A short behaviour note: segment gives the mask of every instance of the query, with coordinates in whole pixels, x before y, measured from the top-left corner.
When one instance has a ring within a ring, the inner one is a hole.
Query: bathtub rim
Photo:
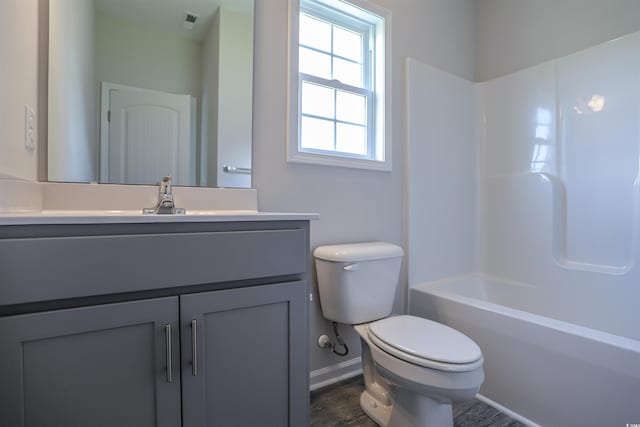
[[[488,301],[467,296],[446,289],[447,284],[464,280],[474,280],[491,281],[512,286],[528,288],[536,288],[536,286],[524,283],[478,273],[451,277],[410,285],[409,290],[409,307],[411,307],[412,301],[411,293],[415,291],[435,296],[446,300],[465,304],[481,310],[490,311],[503,315],[532,323],[539,326],[551,329],[555,331],[575,335],[584,339],[595,340],[625,350],[640,354],[640,340],[635,339],[575,324],[562,320],[537,314]]]

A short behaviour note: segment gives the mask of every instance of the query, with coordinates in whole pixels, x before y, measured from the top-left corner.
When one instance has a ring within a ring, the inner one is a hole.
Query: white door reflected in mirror
[[[101,117],[108,122],[102,124],[102,128],[107,130],[107,135],[101,135],[101,182],[124,184],[143,184],[154,185],[160,176],[172,176],[174,185],[195,185],[195,120],[191,110],[195,105],[195,99],[188,95],[181,95],[134,88],[118,87],[103,83],[103,96],[109,98],[101,104],[109,110],[101,112]]]

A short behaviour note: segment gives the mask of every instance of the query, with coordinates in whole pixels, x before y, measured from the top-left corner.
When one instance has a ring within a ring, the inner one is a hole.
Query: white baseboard
[[[316,370],[310,372],[310,391],[318,389],[338,382],[358,375],[362,373],[361,358],[357,357],[343,362]]]
[[[521,422],[526,425],[530,427],[541,427],[541,426],[524,417],[517,413],[494,401],[478,393],[476,396],[477,399],[497,409],[503,413],[516,420]]]

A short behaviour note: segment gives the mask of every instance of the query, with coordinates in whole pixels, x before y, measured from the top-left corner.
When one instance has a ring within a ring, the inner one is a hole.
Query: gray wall
[[[170,30],[164,31],[132,23],[99,13],[96,18],[95,32],[96,42],[96,70],[98,83],[105,81],[118,84],[178,94],[187,94],[199,98],[201,91],[201,66],[202,48],[201,44],[193,40],[178,37]]]
[[[200,154],[200,185],[217,186],[217,174],[218,152],[217,147],[218,133],[219,61],[220,13],[219,9],[212,19],[202,43],[202,116]]]
[[[244,174],[230,174],[223,171],[224,165],[245,168],[251,168],[252,134],[251,126],[247,126],[252,121],[252,89],[249,83],[252,79],[253,61],[253,15],[246,13],[241,13],[222,7],[218,11],[220,19],[218,71],[219,75],[218,92],[218,107],[217,166],[215,170],[210,170],[210,174],[217,173],[217,186],[246,188],[251,187],[251,176]]]
[[[37,151],[28,151],[24,149],[25,105],[29,105],[37,115],[38,91],[38,31],[38,0],[22,0],[20,1],[0,1],[0,176],[10,176],[33,181],[37,181]]]
[[[484,81],[497,77],[596,45],[640,29],[640,1],[636,0],[475,0],[476,8],[476,64],[475,75],[476,81]]]
[[[390,10],[392,14],[393,101],[389,109],[393,118],[393,171],[389,173],[342,168],[286,163],[285,147],[287,123],[286,106],[287,72],[287,31],[288,23],[287,0],[260,0],[255,3],[256,20],[255,40],[253,182],[258,191],[260,211],[296,211],[319,212],[320,219],[311,223],[311,239],[312,249],[321,244],[375,240],[382,240],[403,244],[403,215],[405,83],[404,57],[410,56],[468,79],[473,77],[473,9],[471,0],[377,0],[376,3]],[[314,345],[318,335],[330,332],[330,324],[322,318],[316,290],[314,269],[314,300],[312,304],[310,343],[312,370],[345,361]],[[353,351],[346,359],[360,355],[359,341],[351,328],[343,327],[344,334]],[[406,282],[403,278],[396,302],[398,312],[402,309]]]

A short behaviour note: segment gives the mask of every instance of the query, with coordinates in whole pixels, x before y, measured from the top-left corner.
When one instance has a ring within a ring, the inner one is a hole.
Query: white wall
[[[484,81],[581,50],[640,29],[640,1],[634,0],[475,0],[476,10],[476,54],[475,81]]]
[[[95,66],[95,8],[93,2],[78,2],[74,0],[58,0],[50,3],[49,12],[49,54],[48,137],[48,178],[53,181],[72,182],[89,182],[98,180],[97,134],[97,107],[99,98]]]
[[[217,166],[217,186],[228,187],[251,187],[251,176],[244,174],[230,174],[223,171],[225,165],[244,168],[251,168],[252,134],[251,124],[252,120],[252,87],[247,83],[252,81],[253,63],[253,15],[240,13],[221,7],[218,13],[220,20],[218,73],[218,109]]]
[[[473,13],[472,0],[382,0],[376,2],[392,12],[392,31],[393,97],[387,110],[392,114],[393,136],[393,172],[383,172],[287,163],[285,151],[287,123],[286,106],[287,77],[287,52],[288,0],[262,0],[255,3],[256,26],[255,32],[253,162],[253,182],[258,191],[260,209],[268,211],[303,211],[320,213],[320,219],[311,224],[311,248],[322,244],[379,240],[403,244],[403,186],[405,174],[404,167],[405,67],[404,58],[410,56],[468,79],[473,78]],[[314,267],[312,288],[314,296],[310,314],[311,329],[310,333],[311,367],[312,371],[345,360],[318,348],[315,342],[320,333],[332,334],[329,323],[323,319],[316,290]],[[353,351],[347,359],[359,356],[359,340],[350,328],[342,327],[347,342]],[[406,282],[403,278],[396,303],[397,310],[402,309]]]
[[[0,1],[0,177],[6,175],[33,181],[37,181],[37,150],[27,151],[24,146],[25,114],[25,105],[29,105],[37,114],[38,90],[38,15],[38,0],[22,0],[18,1]]]

